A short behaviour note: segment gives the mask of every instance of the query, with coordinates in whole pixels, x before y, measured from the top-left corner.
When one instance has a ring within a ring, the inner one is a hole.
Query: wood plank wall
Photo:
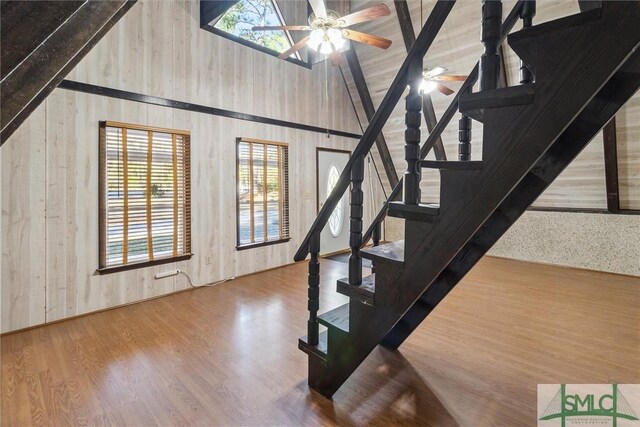
[[[602,136],[598,135],[580,155],[533,205],[544,207],[606,208],[606,195]],[[467,74],[482,54],[482,46],[479,40],[481,13],[480,4],[472,1],[458,1],[425,59],[425,67],[445,66],[453,74]],[[389,2],[392,12],[391,16],[374,22],[360,25],[360,30],[388,38],[393,41],[392,46],[385,52],[366,46],[355,44],[375,106],[379,105],[406,54],[398,21],[393,4]],[[618,125],[618,151],[620,167],[621,207],[631,209],[640,209],[640,93],[625,108],[620,114]],[[404,119],[404,103],[400,101],[383,131],[386,138],[399,176],[406,170],[403,145]],[[579,12],[578,1],[558,0],[538,2],[538,11],[533,23],[539,23]],[[448,158],[457,159],[457,130],[459,117],[455,117],[442,135]],[[436,202],[439,185],[438,173],[424,175],[423,193],[426,202]],[[510,85],[518,83],[518,57],[507,48],[506,66]],[[481,160],[482,142],[482,124],[473,122],[473,160]],[[433,98],[436,113],[439,118],[452,99],[435,91]],[[407,0],[416,32],[420,30],[420,0]],[[423,0],[423,22],[427,17],[434,5],[434,0]],[[514,5],[515,0],[504,0],[505,16]],[[365,4],[367,0],[355,0],[351,8],[356,8]],[[353,82],[348,78],[350,90],[355,93]],[[357,108],[360,113],[362,108],[356,98]],[[360,117],[366,124],[366,117],[361,113]],[[450,86],[455,89],[460,86],[454,83]],[[423,135],[427,134],[423,123]]]
[[[159,295],[189,287],[184,276],[155,280],[156,272],[179,268],[189,272],[197,285],[289,263],[316,214],[315,156],[317,146],[353,150],[358,140],[238,120],[57,89],[2,148],[2,213],[1,332],[9,331]],[[202,30],[198,27],[198,1],[141,0],[73,71],[68,79],[296,122],[360,133],[346,90],[337,70],[329,68],[329,100],[325,94],[325,67],[321,65],[310,71]],[[192,228],[194,257],[189,261],[105,275],[97,275],[98,255],[98,121],[111,120],[190,130],[192,143]],[[235,183],[235,138],[240,136],[287,142],[290,148],[291,242],[236,252]],[[364,186],[376,194],[365,203],[366,224],[381,201],[376,182],[369,184],[367,171]],[[212,264],[204,262],[210,255]]]

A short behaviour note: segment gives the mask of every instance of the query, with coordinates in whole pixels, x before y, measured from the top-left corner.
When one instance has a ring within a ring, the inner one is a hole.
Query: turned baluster
[[[500,72],[500,57],[498,53],[498,46],[501,36],[502,14],[502,4],[501,0],[482,0],[482,20],[481,39],[484,46],[484,52],[480,59],[479,73],[480,91],[495,89],[498,87],[498,83]]]
[[[471,161],[471,146],[472,124],[471,118],[463,114],[459,121],[459,138],[458,153],[459,161]]]
[[[317,231],[311,235],[309,244],[310,256],[308,278],[308,305],[309,317],[308,324],[307,341],[309,345],[318,345],[319,326],[317,318],[319,307],[319,278],[320,266],[319,262],[320,240],[320,235]]]
[[[532,26],[532,20],[536,13],[536,0],[526,0],[522,5],[520,12],[520,17],[523,22],[523,28],[528,28]],[[520,64],[520,83],[523,84],[534,83],[534,78],[533,74],[524,63],[521,59]]]
[[[351,191],[350,216],[350,240],[351,254],[349,258],[349,283],[356,286],[362,284],[362,259],[359,253],[363,238],[362,234],[363,228],[363,197],[362,184],[364,177],[364,155],[359,155],[355,161],[351,173],[352,186]]]
[[[376,222],[372,231],[372,239],[373,245],[374,247],[379,246],[381,238],[381,222],[379,221],[377,222]],[[371,272],[375,274],[375,261],[371,260]]]
[[[381,222],[379,221],[377,222],[376,222],[372,231],[372,236],[373,246],[379,246],[381,238]]]
[[[418,58],[411,62],[408,72],[409,93],[405,99],[406,104],[405,125],[406,123],[405,138],[405,159],[407,163],[407,169],[404,175],[403,192],[404,203],[408,205],[417,205],[420,201],[420,187],[421,171],[419,166],[420,154],[420,131],[421,119],[422,97],[420,86],[422,82],[423,62],[422,58]]]

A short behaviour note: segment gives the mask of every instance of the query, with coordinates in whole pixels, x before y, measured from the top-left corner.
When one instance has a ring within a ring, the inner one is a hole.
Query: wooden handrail
[[[437,123],[421,148],[421,159],[424,159],[429,152],[433,147],[436,141],[454,116],[458,110],[459,99],[459,95],[471,89],[478,79],[479,63],[477,63],[459,90],[443,115]],[[389,203],[397,198],[401,191],[403,184],[403,179],[401,178],[394,188],[386,201],[365,233],[363,234],[362,245],[366,245],[372,237],[373,230],[378,222],[381,222],[385,218]],[[521,7],[528,0],[518,0],[512,10],[504,21],[501,27],[501,35],[498,45],[502,44],[519,19]]]
[[[430,47],[454,5],[456,0],[438,0],[421,31],[399,70],[392,84],[370,122],[364,134],[352,154],[344,168],[333,190],[330,194],[300,246],[294,257],[295,262],[304,260],[309,252],[309,243],[311,235],[323,229],[340,199],[349,186],[351,170],[357,158],[368,153],[406,88],[408,66],[414,58],[423,57]]]

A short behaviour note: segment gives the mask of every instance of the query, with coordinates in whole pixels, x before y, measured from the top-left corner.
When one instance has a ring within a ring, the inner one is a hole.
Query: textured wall
[[[197,285],[289,263],[316,215],[315,174],[316,146],[352,150],[357,140],[291,129],[56,89],[2,147],[2,212],[1,331],[4,332],[156,296],[189,287],[183,276],[154,280],[155,272],[178,268],[189,272]],[[198,1],[164,1],[140,0],[67,78],[74,80],[148,94],[356,133],[360,131],[339,72],[321,64],[311,70],[291,64],[198,28]],[[98,121],[109,120],[180,129],[191,130],[193,258],[189,261],[104,275],[97,274],[98,260]],[[235,167],[235,138],[241,136],[289,143],[291,242],[236,252]],[[381,205],[367,200],[365,214],[367,225],[374,206]],[[367,176],[364,189],[380,187],[369,185]],[[328,73],[329,99],[325,94]]]
[[[527,211],[507,232],[489,252],[489,255],[589,269],[640,276],[640,215],[617,215],[603,214]]]
[[[505,234],[488,253],[488,255],[544,263],[640,276],[640,215],[620,215],[585,213],[526,211],[521,217]],[[404,221],[396,218],[387,218],[385,222],[385,239],[389,241],[404,239]]]

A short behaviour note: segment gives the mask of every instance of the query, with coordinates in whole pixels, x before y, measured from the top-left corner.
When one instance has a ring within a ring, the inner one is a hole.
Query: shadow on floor
[[[344,252],[346,253],[342,253],[329,256],[324,258],[335,261],[348,264],[350,255],[350,252]],[[364,268],[372,268],[372,264],[371,260],[362,258],[362,264]]]
[[[379,346],[338,391],[331,401],[308,387],[306,383],[298,384],[294,393],[298,397],[300,392],[306,393],[303,400],[287,395],[278,400],[276,406],[290,414],[292,422],[298,423],[303,420],[308,421],[305,425],[313,425],[317,422],[322,425],[368,425],[436,426],[441,427],[459,425],[428,384],[399,351],[392,351]]]

